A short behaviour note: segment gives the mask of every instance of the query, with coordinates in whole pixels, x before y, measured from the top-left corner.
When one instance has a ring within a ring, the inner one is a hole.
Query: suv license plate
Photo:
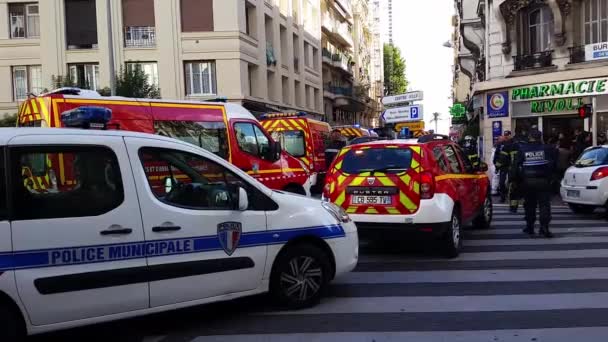
[[[580,196],[580,191],[578,190],[567,190],[567,197],[575,198],[579,198]]]
[[[352,196],[351,199],[351,204],[372,204],[389,205],[393,202],[391,196]]]

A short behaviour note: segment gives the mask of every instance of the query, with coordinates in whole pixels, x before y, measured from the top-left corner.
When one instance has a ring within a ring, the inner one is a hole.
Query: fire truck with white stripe
[[[281,145],[272,138],[253,115],[240,105],[222,102],[206,102],[142,99],[119,97],[104,97],[95,92],[73,88],[63,88],[28,99],[20,105],[17,125],[21,127],[65,127],[61,116],[69,116],[68,119],[79,120],[100,112],[104,109],[108,109],[109,121],[106,125],[108,129],[123,130],[157,134],[171,137],[194,144],[227,160],[272,189],[281,190],[310,196],[312,181],[308,167],[296,158],[282,150]],[[67,186],[74,181],[65,164],[73,161],[47,159],[36,161],[37,168],[21,170],[25,181],[31,189],[50,189],[54,186]],[[167,174],[159,174],[158,179],[164,179]],[[87,124],[91,124],[91,120],[84,120]]]

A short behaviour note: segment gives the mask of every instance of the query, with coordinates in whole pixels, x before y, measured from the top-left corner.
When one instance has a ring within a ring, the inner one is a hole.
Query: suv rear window
[[[341,170],[346,173],[355,174],[374,171],[388,173],[395,173],[402,172],[410,168],[412,159],[412,152],[410,149],[398,148],[372,148],[368,149],[358,149],[350,150],[344,157]]]
[[[583,153],[576,162],[575,165],[577,167],[588,167],[595,166],[604,165],[608,164],[608,149],[601,147],[597,147],[588,150]]]

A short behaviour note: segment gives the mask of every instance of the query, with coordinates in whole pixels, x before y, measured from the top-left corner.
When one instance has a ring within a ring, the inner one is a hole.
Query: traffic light
[[[578,110],[579,118],[584,119],[584,118],[588,118],[592,116],[593,109],[591,104],[587,104],[580,106]]]

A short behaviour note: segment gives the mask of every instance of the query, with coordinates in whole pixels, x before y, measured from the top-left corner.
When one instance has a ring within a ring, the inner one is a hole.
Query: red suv
[[[461,227],[471,221],[477,228],[489,228],[492,217],[492,206],[489,180],[486,174],[487,164],[475,169],[458,145],[450,141],[446,135],[427,135],[417,139],[375,141],[348,146],[342,149],[330,167],[324,187],[323,198],[344,208],[356,224],[361,236],[370,235],[391,236],[396,233],[419,233],[437,238],[448,257],[456,257],[461,248]]]

